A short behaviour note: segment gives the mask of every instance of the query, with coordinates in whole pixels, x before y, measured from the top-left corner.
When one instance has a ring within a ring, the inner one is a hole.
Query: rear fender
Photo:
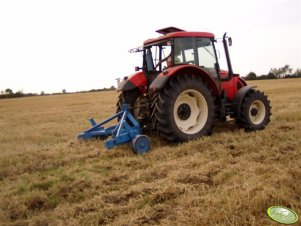
[[[214,94],[219,94],[219,89],[214,80],[206,71],[198,67],[191,65],[179,65],[165,70],[158,75],[151,84],[150,87],[151,90],[154,91],[162,89],[168,80],[170,78],[173,76],[178,75],[182,76],[186,74],[192,74],[198,76],[200,76],[208,85],[208,87],[212,89]]]
[[[117,88],[118,91],[127,91],[132,90],[136,88],[139,88],[142,93],[145,93],[145,89],[147,84],[147,80],[145,75],[142,71],[132,74],[128,79],[127,77],[121,82]]]
[[[236,94],[235,95],[233,101],[233,106],[236,113],[236,117],[239,118],[240,116],[240,112],[242,103],[244,98],[247,94],[248,93],[252,90],[258,86],[245,86],[241,88],[240,88]]]

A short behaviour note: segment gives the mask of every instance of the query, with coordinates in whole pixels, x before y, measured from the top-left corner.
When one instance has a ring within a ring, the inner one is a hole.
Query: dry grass
[[[230,122],[216,126],[213,135],[194,141],[178,145],[169,145],[154,134],[150,135],[152,139],[152,151],[143,156],[133,154],[130,145],[124,145],[110,151],[103,150],[103,141],[77,142],[76,134],[89,127],[88,118],[94,115],[97,121],[115,113],[115,103],[118,94],[114,92],[64,95],[0,100],[0,221],[2,225],[140,225],[144,224],[183,225],[278,225],[267,218],[266,209],[273,205],[282,205],[292,208],[301,216],[301,79],[290,80],[262,81],[251,82],[268,94],[271,101],[273,114],[271,124],[263,131],[247,133]]]

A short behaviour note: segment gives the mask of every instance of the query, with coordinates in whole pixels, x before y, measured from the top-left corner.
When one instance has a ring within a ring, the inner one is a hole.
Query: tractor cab
[[[151,75],[157,76],[165,70],[176,66],[185,65],[189,65],[199,67],[210,75],[217,82],[219,82],[219,70],[218,61],[214,44],[214,35],[210,33],[200,32],[188,32],[178,29],[165,28],[157,31],[158,32],[165,35],[158,37],[160,38],[145,40],[143,48],[143,70],[145,74],[154,77]]]

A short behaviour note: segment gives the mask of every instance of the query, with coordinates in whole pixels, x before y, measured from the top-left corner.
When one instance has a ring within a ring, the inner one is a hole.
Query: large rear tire
[[[243,128],[250,131],[257,130],[261,130],[270,122],[271,110],[270,102],[263,92],[259,92],[258,90],[251,90],[244,98],[241,106],[239,118],[236,121],[237,124]]]
[[[211,92],[201,78],[191,75],[184,75],[171,78],[159,93],[155,108],[155,115],[159,132],[166,140],[171,141],[181,141],[179,142],[196,139],[204,135],[207,135],[211,133],[215,116],[215,109],[214,98]]]
[[[117,104],[116,105],[116,110],[117,112],[121,111],[122,107],[122,104],[128,104],[129,106],[129,111],[140,124],[143,124],[147,116],[146,115],[148,112],[148,102],[147,97],[143,95],[139,89],[136,89],[128,91],[124,91],[119,95]]]

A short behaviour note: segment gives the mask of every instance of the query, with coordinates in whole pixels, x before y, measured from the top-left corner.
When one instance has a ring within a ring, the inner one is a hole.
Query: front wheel
[[[264,129],[265,126],[270,122],[271,110],[270,102],[267,97],[263,93],[258,91],[252,90],[244,97],[241,107],[240,111],[240,115],[236,122],[241,127],[251,131],[254,130],[259,130]]]

